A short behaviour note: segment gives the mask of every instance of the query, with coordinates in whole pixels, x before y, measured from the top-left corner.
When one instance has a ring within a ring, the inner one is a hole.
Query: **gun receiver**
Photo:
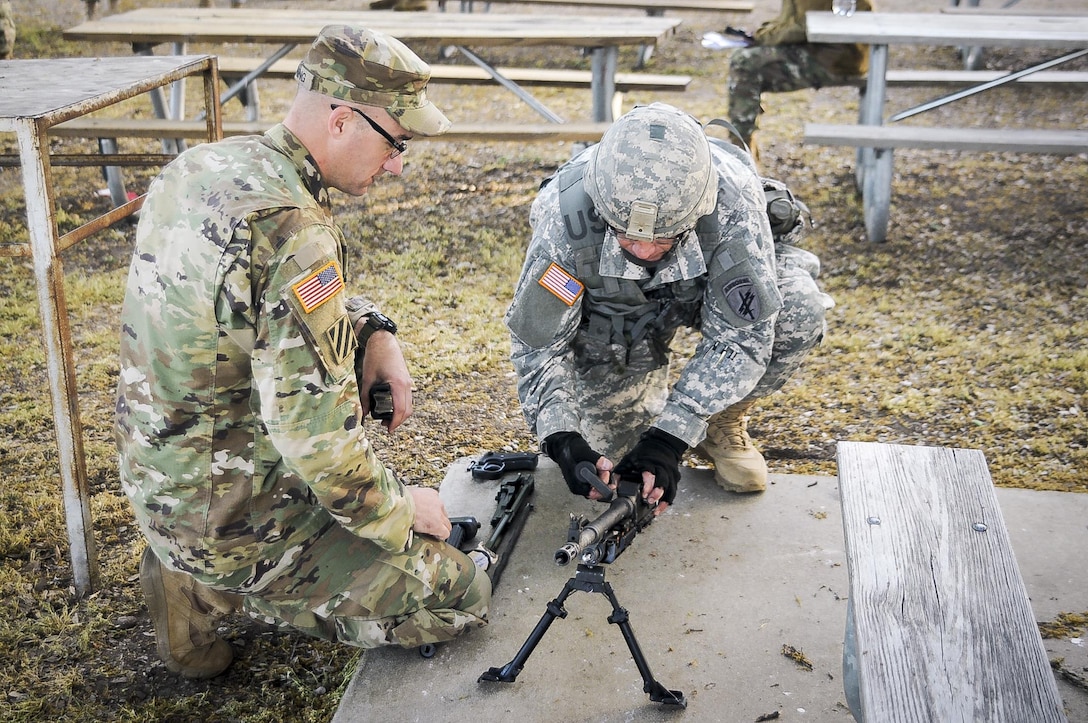
[[[591,522],[584,516],[575,516],[572,512],[568,536],[568,542],[555,552],[555,562],[563,567],[576,559],[589,566],[611,563],[630,545],[636,535],[654,520],[653,507],[645,503],[639,495],[640,487],[637,483],[621,480],[608,509]]]

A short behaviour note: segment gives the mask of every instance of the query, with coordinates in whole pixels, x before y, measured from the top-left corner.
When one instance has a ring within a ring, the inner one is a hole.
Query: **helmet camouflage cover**
[[[655,238],[671,238],[694,227],[698,219],[714,210],[717,194],[717,180],[708,141],[699,123],[688,114],[663,102],[635,108],[617,120],[602,137],[583,174],[583,184],[597,211],[609,225],[633,240],[651,241]]]

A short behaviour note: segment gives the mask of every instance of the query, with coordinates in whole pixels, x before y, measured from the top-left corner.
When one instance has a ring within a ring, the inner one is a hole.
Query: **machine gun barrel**
[[[576,541],[571,541],[562,546],[555,554],[555,562],[562,567],[568,564],[574,559],[581,555],[582,551],[602,541],[610,530],[620,524],[626,519],[634,515],[636,510],[636,503],[634,497],[616,497],[605,512],[582,528]]]

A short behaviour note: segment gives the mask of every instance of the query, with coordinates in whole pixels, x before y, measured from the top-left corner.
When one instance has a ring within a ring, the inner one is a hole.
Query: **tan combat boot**
[[[708,419],[707,437],[694,450],[713,462],[715,467],[715,481],[726,490],[739,493],[760,492],[766,489],[768,470],[764,458],[754,446],[747,432],[748,411],[755,401],[739,402]]]
[[[188,678],[209,678],[221,674],[232,662],[233,652],[229,644],[215,633],[216,623],[224,615],[240,609],[241,597],[214,590],[198,582],[189,575],[165,568],[149,547],[143,555],[140,566],[140,580],[155,632],[158,653],[169,670]]]

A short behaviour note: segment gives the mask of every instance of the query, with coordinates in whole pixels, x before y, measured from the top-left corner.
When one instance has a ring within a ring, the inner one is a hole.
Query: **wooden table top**
[[[1088,47],[1088,16],[1001,15],[936,13],[897,13],[859,12],[849,17],[842,17],[829,12],[809,12],[806,17],[809,41],[830,43],[847,42],[881,45],[894,44],[1074,48]]]
[[[163,79],[180,77],[207,68],[214,56],[200,55],[196,56],[132,56],[105,58],[24,59],[0,62],[0,131],[12,131],[12,121],[21,118],[47,118],[49,122],[60,122],[164,84]]]
[[[562,45],[584,47],[655,44],[674,32],[681,19],[661,16],[619,16],[525,15],[498,13],[455,13],[431,12],[278,10],[247,8],[204,9],[192,8],[143,8],[88,21],[63,32],[65,39],[76,41],[106,41],[154,44],[168,42],[251,43],[310,44],[325,25],[340,23],[353,24],[384,32],[405,42],[430,41],[453,45],[480,46],[518,45]]]
[[[754,3],[750,0],[489,0],[492,2],[508,2],[542,4],[577,5],[594,8],[612,8],[641,9],[651,11],[704,11],[750,13],[754,8]],[[474,0],[482,4],[486,3],[488,0]]]

